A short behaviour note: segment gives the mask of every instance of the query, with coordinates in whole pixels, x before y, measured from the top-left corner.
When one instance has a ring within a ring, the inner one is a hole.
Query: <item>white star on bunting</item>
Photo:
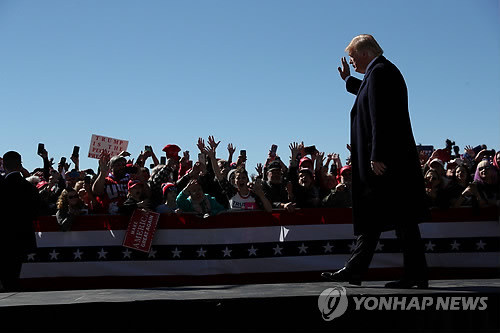
[[[127,248],[126,247],[125,251],[122,251],[123,255],[123,259],[127,258],[131,259],[131,257],[132,251],[131,251]]]
[[[49,252],[50,258],[50,260],[58,260],[58,257],[59,253],[55,251],[57,250],[53,249],[53,250],[50,254]]]
[[[258,249],[256,248],[254,248],[253,244],[250,249],[247,249],[249,253],[249,256],[257,256],[257,253],[256,253]]]
[[[180,258],[180,253],[183,251],[179,250],[178,250],[177,246],[174,250],[175,251],[171,251],[173,255],[173,258]]]
[[[84,252],[80,251],[78,248],[76,252],[73,252],[74,258],[74,260],[79,259],[81,260],[82,258],[82,256]]]
[[[301,253],[307,254],[307,252],[308,246],[305,246],[303,242],[302,244],[299,248],[298,246],[299,251],[299,255]]]
[[[284,249],[278,245],[280,244],[277,244],[275,248],[273,248],[274,252],[274,255],[282,255],[281,249],[282,250]]]
[[[97,252],[99,256],[98,259],[107,259],[107,257],[106,257],[108,253],[109,252],[104,251],[103,247],[102,249],[101,247],[101,251]]]
[[[200,249],[196,251],[198,253],[198,257],[206,257],[207,250],[204,250],[203,247],[200,247]]]
[[[434,251],[434,247],[437,245],[431,242],[433,241],[429,240],[429,242],[425,244],[426,248],[426,251]]]
[[[324,253],[329,253],[327,252],[331,253],[333,248],[333,245],[329,245],[331,244],[328,242],[327,243],[324,247],[323,245],[324,250],[325,248]]]
[[[477,250],[485,250],[486,243],[485,243],[481,240],[477,243],[476,244]]]
[[[224,257],[228,256],[231,257],[231,254],[232,250],[228,249],[227,245],[226,248],[223,250],[221,251],[224,253]]]
[[[151,248],[148,254],[148,258],[156,258],[156,255],[157,251],[155,250],[151,247]]]
[[[456,250],[458,251],[460,246],[460,242],[459,244],[455,239],[454,242],[450,244],[451,246],[451,250]]]

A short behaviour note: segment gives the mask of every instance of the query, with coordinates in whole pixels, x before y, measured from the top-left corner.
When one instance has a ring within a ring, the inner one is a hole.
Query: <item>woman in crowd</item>
[[[63,231],[67,231],[70,230],[75,220],[75,217],[88,214],[88,208],[80,198],[76,190],[72,188],[69,188],[62,191],[57,203],[57,207],[56,218],[58,223]]]
[[[188,213],[195,213],[203,217],[213,216],[223,211],[224,211],[224,207],[219,203],[212,197],[204,193],[202,188],[196,179],[191,179],[188,184],[178,195],[176,201],[177,201],[177,205],[181,212]]]
[[[472,197],[478,202],[480,207],[491,206],[496,204],[499,198],[500,190],[498,179],[498,171],[489,160],[483,160],[478,165],[475,174],[473,183],[463,192],[464,197]]]
[[[444,208],[448,205],[447,202],[445,193],[443,189],[443,179],[435,169],[429,169],[424,176],[428,201],[430,207],[437,207]]]
[[[450,199],[450,207],[457,207],[465,205],[470,205],[471,203],[469,199],[462,196],[462,194],[469,185],[471,180],[471,178],[468,169],[464,164],[461,164],[456,166],[453,172],[452,180],[447,189],[448,196]]]

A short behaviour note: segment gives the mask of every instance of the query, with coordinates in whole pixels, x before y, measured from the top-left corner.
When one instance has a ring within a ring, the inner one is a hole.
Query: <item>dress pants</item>
[[[4,291],[9,292],[16,291],[20,290],[20,275],[24,256],[18,252],[9,252],[7,249],[0,254],[0,281],[3,287]]]
[[[424,247],[418,224],[412,223],[400,227],[396,229],[396,235],[402,251],[403,252],[404,272],[402,279],[411,280],[428,280],[428,270],[425,256]],[[346,265],[346,268],[352,276],[356,276],[362,278],[367,271],[371,262],[378,242],[380,238],[381,232],[374,231],[361,234],[357,239],[356,247]]]

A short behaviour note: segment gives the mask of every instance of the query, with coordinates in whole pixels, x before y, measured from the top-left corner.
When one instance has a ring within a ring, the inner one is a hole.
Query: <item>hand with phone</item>
[[[39,143],[38,146],[37,154],[45,160],[46,159],[48,159],[48,153],[46,149],[45,151],[44,145],[43,143]]]
[[[70,158],[73,163],[74,163],[76,171],[77,170],[79,170],[79,151],[80,147],[78,146],[74,146],[72,154]]]

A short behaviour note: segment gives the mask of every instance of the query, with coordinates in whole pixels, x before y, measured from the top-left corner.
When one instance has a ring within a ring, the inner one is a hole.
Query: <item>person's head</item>
[[[227,177],[227,179],[231,185],[236,186],[235,175],[236,169],[232,169],[228,172]]]
[[[52,186],[58,183],[60,178],[60,174],[57,170],[53,169],[50,172],[49,180],[49,184]]]
[[[75,170],[74,170],[65,174],[66,180],[65,178],[66,183],[66,187],[70,187],[74,188],[76,184],[79,180],[80,174],[81,173]]]
[[[282,181],[282,174],[281,165],[278,161],[274,161],[269,164],[269,166],[267,170],[267,177],[268,181],[272,184],[280,184]]]
[[[303,157],[299,162],[299,169],[304,168],[306,168],[312,170],[314,169],[314,164],[312,160],[308,157]]]
[[[432,160],[429,165],[431,169],[435,170],[440,176],[444,176],[446,172],[445,167],[444,169],[444,164],[442,161],[442,160],[436,158]]]
[[[217,162],[220,169],[221,173],[223,177],[227,177],[228,172],[229,174],[230,168],[229,164],[227,160],[219,159]]]
[[[426,187],[432,189],[437,189],[441,184],[441,177],[436,170],[432,169],[429,169],[426,173],[424,178],[426,183]]]
[[[474,180],[489,184],[493,184],[497,183],[497,172],[491,162],[487,160],[483,160],[478,164],[476,174]]]
[[[336,179],[335,175],[329,173],[329,174],[326,175],[326,188],[330,190],[336,187],[337,183],[337,179]]]
[[[170,168],[175,171],[178,170],[179,166],[179,160],[175,157],[171,157],[173,158],[168,158],[167,161],[166,165]]]
[[[364,74],[368,65],[374,58],[383,54],[383,51],[373,36],[368,34],[362,34],[353,38],[352,40],[346,48],[345,52],[349,55],[350,59],[349,63],[352,65],[356,72]]]
[[[78,194],[74,188],[67,188],[62,191],[58,199],[57,204],[57,209],[60,210],[67,210],[70,206],[75,207],[79,206],[80,202],[80,199]]]
[[[4,170],[8,173],[15,171],[22,171],[22,161],[21,156],[18,152],[12,151],[7,151],[3,156],[3,164]]]
[[[204,194],[202,186],[199,183],[195,182],[197,183],[193,184],[190,190],[190,193],[191,201],[196,203],[200,203],[204,198]]]
[[[86,184],[87,183],[83,180],[77,182],[74,188],[75,190],[78,194],[80,198],[80,200],[86,203],[89,201],[89,197],[90,185]]]
[[[235,172],[235,184],[238,189],[239,190],[247,187],[248,182],[249,180],[247,171],[243,168],[242,167],[238,167]]]
[[[163,184],[162,185],[163,197],[165,202],[170,201],[175,201],[177,196],[177,189],[174,183],[165,183]]]
[[[468,183],[470,181],[469,177],[470,178],[469,172],[466,166],[462,164],[463,165],[457,165],[454,170],[454,177],[455,177],[457,181],[462,182]]]
[[[141,201],[142,199],[144,184],[138,180],[129,180],[128,185],[128,196],[133,199],[137,201]]]
[[[148,168],[144,167],[140,167],[138,170],[137,177],[138,180],[146,184],[150,177],[150,172]]]
[[[349,184],[352,183],[352,167],[349,165],[342,167],[340,171],[341,179],[341,183],[345,184]]]
[[[126,166],[127,162],[125,158],[121,156],[113,156],[110,160],[109,164],[110,166],[111,172],[115,177],[119,178],[123,178],[126,174]]]
[[[304,187],[307,188],[313,186],[314,182],[314,175],[312,171],[310,169],[306,168],[301,168],[299,171],[299,185]]]

